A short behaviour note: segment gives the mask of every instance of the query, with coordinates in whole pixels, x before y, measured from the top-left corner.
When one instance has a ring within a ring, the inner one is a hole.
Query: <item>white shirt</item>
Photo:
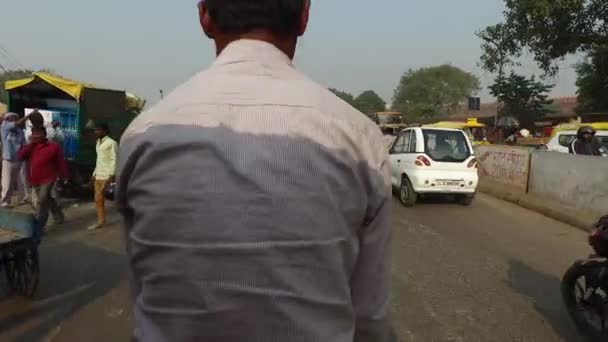
[[[47,134],[47,139],[56,143],[63,147],[63,144],[65,140],[65,136],[61,127],[53,128],[55,127],[50,126],[46,128]]]
[[[107,180],[111,177],[115,176],[116,172],[117,161],[118,151],[118,146],[117,142],[110,137],[108,136],[98,140],[96,146],[97,159],[96,160],[96,167],[94,171],[93,176],[98,180]]]
[[[134,281],[136,341],[168,341],[263,342],[274,341],[382,342],[388,331],[386,323],[389,306],[391,213],[391,201],[388,156],[381,132],[373,122],[330,92],[295,69],[288,57],[274,46],[260,41],[242,40],[229,45],[211,67],[179,87],[162,102],[136,119],[122,137],[117,189],[117,205],[125,217],[130,263]]]

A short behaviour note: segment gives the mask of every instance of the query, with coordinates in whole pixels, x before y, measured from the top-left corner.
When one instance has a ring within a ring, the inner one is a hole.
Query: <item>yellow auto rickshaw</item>
[[[567,123],[554,126],[551,130],[550,139],[556,136],[559,132],[564,131],[577,131],[580,127],[590,126],[597,131],[608,131],[608,122],[597,122],[593,123]]]
[[[432,124],[426,126],[430,127],[445,128],[458,129],[463,130],[471,140],[474,146],[489,144],[489,141],[487,137],[486,125],[478,122],[477,118],[469,118],[467,122],[445,121],[439,122]]]

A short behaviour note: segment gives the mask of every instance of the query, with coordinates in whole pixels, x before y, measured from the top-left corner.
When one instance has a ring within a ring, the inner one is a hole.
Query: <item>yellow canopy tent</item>
[[[54,75],[44,72],[37,72],[39,73],[34,73],[32,77],[24,79],[10,81],[6,82],[5,87],[7,91],[19,88],[27,85],[36,80],[37,78],[45,82],[62,91],[77,101],[80,101],[82,93],[85,88],[92,89],[106,89],[89,84],[72,80]],[[132,110],[138,112],[142,111],[146,101],[130,93],[126,93],[126,100],[127,110]]]

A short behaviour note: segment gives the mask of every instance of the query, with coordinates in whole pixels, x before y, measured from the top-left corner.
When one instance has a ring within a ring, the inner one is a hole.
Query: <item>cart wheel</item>
[[[14,293],[27,298],[31,298],[35,294],[39,280],[39,261],[37,249],[36,247],[31,247],[20,251],[12,253],[9,257],[4,260],[4,268],[7,280],[10,288]]]
[[[4,271],[8,286],[10,291],[14,292],[15,291],[14,276],[15,270],[14,253],[9,252],[5,252],[3,255],[3,271]]]

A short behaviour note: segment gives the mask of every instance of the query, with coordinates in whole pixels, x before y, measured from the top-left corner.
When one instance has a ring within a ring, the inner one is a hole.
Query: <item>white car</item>
[[[577,131],[574,130],[570,131],[559,131],[546,145],[548,151],[551,151],[565,153],[569,153],[569,148],[577,136]],[[597,131],[595,138],[600,145],[606,149],[608,149],[608,131]]]
[[[456,195],[460,203],[464,205],[470,205],[475,196],[478,183],[477,160],[475,159],[473,147],[468,137],[462,130],[442,128],[411,127],[400,132],[390,149],[391,177],[393,187],[398,188],[400,201],[406,206],[413,206],[417,201],[419,195],[430,194],[447,194]]]

